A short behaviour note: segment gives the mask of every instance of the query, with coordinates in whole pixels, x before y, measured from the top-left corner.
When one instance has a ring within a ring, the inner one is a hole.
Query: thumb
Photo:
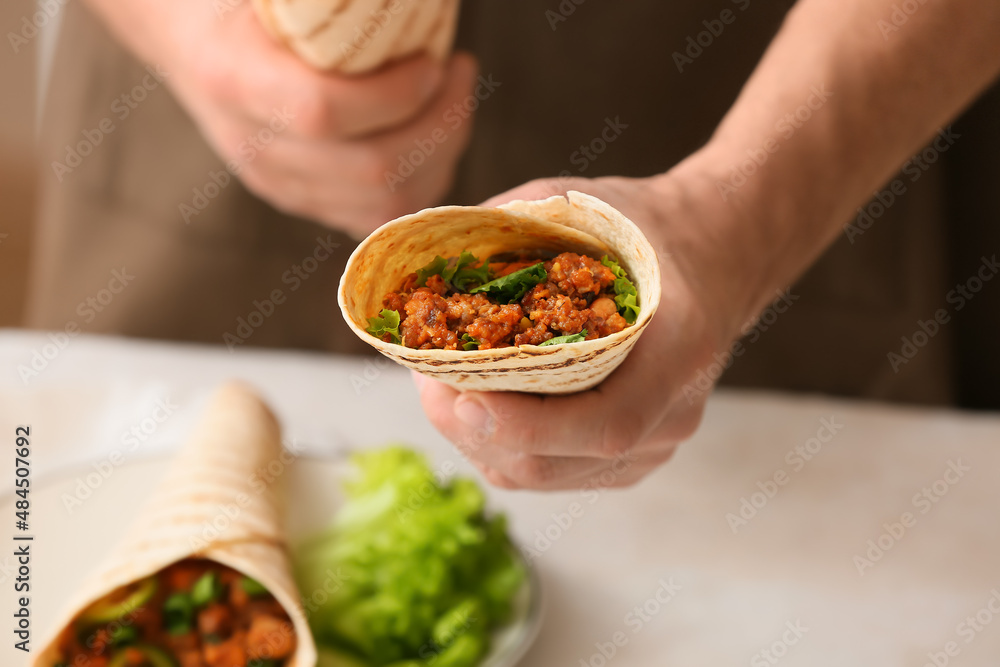
[[[545,199],[555,196],[564,195],[571,190],[584,190],[588,181],[580,178],[566,177],[564,178],[557,178],[539,179],[526,183],[508,191],[490,198],[481,205],[488,207],[496,207],[517,200],[525,200],[529,201]]]

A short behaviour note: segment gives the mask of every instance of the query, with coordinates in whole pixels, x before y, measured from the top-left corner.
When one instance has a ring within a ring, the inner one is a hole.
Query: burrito
[[[451,50],[457,25],[459,0],[393,0],[375,2],[360,0],[254,0],[253,5],[262,24],[272,37],[285,44],[309,64],[322,70],[334,70],[347,74],[359,74],[373,70],[388,62],[424,52],[439,60],[444,60]]]
[[[517,201],[497,208],[471,207],[441,207],[402,217],[379,228],[352,253],[341,282],[338,300],[346,320],[357,335],[385,355],[406,366],[462,390],[515,391],[557,394],[585,390],[597,385],[621,363],[658,308],[661,291],[657,255],[638,228],[614,208],[592,196],[575,192],[538,202]]]
[[[176,457],[165,478],[126,535],[101,568],[88,579],[57,620],[54,630],[31,664],[36,667],[314,667],[316,651],[291,573],[281,516],[276,469],[290,462],[281,447],[279,427],[273,415],[255,394],[240,384],[227,384],[215,396],[190,440]]]

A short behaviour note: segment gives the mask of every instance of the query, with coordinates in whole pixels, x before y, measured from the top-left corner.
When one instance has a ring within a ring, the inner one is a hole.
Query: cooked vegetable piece
[[[216,573],[210,571],[203,574],[201,578],[197,580],[192,589],[190,597],[193,605],[197,607],[205,606],[217,600],[220,596],[222,592],[220,583]]]
[[[165,600],[163,605],[164,625],[168,632],[173,635],[185,634],[192,631],[194,626],[194,606],[189,594],[182,592],[173,594]]]
[[[81,616],[81,622],[97,625],[113,622],[129,614],[149,602],[157,592],[158,585],[155,577],[151,577],[125,587],[90,606]]]

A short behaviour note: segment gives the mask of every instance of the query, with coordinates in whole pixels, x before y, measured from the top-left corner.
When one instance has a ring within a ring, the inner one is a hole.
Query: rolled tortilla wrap
[[[117,589],[153,575],[179,561],[192,558],[208,559],[229,567],[259,582],[276,598],[293,622],[297,645],[288,667],[315,667],[316,650],[291,573],[282,518],[279,468],[286,469],[291,460],[282,448],[279,425],[271,412],[256,394],[242,384],[228,383],[217,392],[191,437],[173,461],[165,477],[121,543],[109,555],[103,566],[86,580],[59,617],[31,664],[36,667],[51,667],[59,662],[58,637],[85,609]]]
[[[282,42],[309,64],[319,69],[336,71],[347,74],[360,74],[376,69],[389,62],[424,52],[439,60],[444,60],[450,52],[458,19],[459,1],[454,0],[253,0],[253,5],[265,29],[276,39]]]
[[[657,254],[637,226],[611,206],[592,196],[571,191],[566,197],[559,196],[536,202],[516,201],[497,208],[471,207],[438,207],[406,216],[383,225],[359,245],[349,260],[339,290],[339,305],[351,329],[379,352],[405,366],[461,390],[490,391],[516,391],[551,394],[571,393],[592,388],[606,378],[625,358],[658,308],[661,296],[660,273]],[[543,250],[557,253],[569,251],[600,257],[606,254],[616,257],[636,286],[641,309],[637,322],[620,332],[594,340],[545,347],[530,345],[483,350],[416,350],[383,341],[366,332],[368,318],[379,313],[384,295],[399,288],[406,276],[435,258],[457,256],[465,249],[482,258],[505,252]]]

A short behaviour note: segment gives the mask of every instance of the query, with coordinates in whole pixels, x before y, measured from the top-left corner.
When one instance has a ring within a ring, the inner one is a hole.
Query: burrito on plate
[[[279,426],[271,412],[255,394],[239,383],[225,385],[215,396],[191,438],[176,457],[164,479],[127,534],[98,571],[88,578],[55,624],[53,636],[43,644],[32,664],[36,667],[204,667],[314,667],[317,654],[291,574],[278,489],[280,477],[261,473],[282,457]]]

